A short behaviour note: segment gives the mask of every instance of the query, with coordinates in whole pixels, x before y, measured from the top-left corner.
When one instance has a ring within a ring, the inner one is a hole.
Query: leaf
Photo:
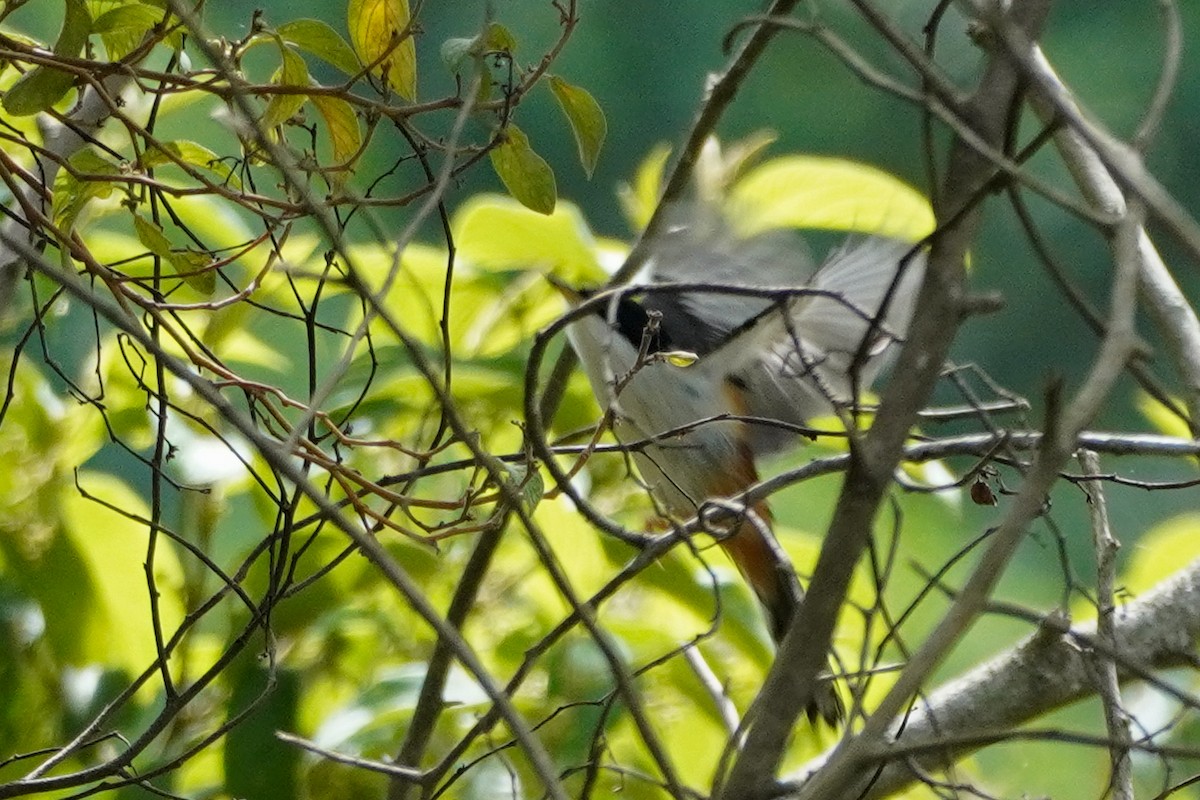
[[[405,100],[413,101],[416,97],[416,58],[414,37],[409,29],[410,15],[408,0],[350,0],[347,13],[351,44],[364,64],[372,64],[382,59],[372,70],[374,74],[384,77],[392,89]],[[403,34],[404,39],[395,44],[393,40]]]
[[[726,204],[727,215],[737,227],[739,235],[748,236],[767,230],[787,227],[845,231],[888,236],[914,242],[934,231],[935,218],[928,200],[912,187],[892,175],[870,166],[836,158],[798,155],[773,159],[751,170],[733,186]]]
[[[572,284],[599,282],[606,275],[598,256],[596,239],[578,208],[567,202],[558,204],[551,215],[540,214],[503,195],[480,195],[471,199],[455,213],[451,224],[460,257],[479,270],[512,270],[533,269],[550,272]]]
[[[73,172],[85,176],[114,176],[120,173],[120,168],[89,148],[84,148],[72,155],[68,161],[67,168],[60,169],[55,178],[52,196],[52,217],[57,227],[69,231],[84,208],[92,199],[109,197],[114,190],[113,182],[97,177],[77,177]]]
[[[283,40],[301,49],[314,55],[348,75],[354,75],[360,72],[362,66],[354,51],[341,35],[325,22],[315,19],[304,18],[286,22],[275,31]]]
[[[500,23],[491,22],[483,33],[472,37],[447,39],[440,48],[440,54],[443,61],[452,72],[460,72],[464,63],[469,57],[479,59],[489,53],[504,53],[511,54],[516,51],[517,43],[510,31]]]
[[[231,167],[220,159],[218,155],[204,146],[190,140],[176,140],[167,142],[151,143],[142,155],[140,163],[143,170],[168,165],[174,165],[179,162],[204,169],[217,175],[237,189],[241,189],[241,182]]]
[[[527,512],[533,512],[543,499],[545,487],[543,478],[535,466],[531,472],[527,465],[522,464],[506,465],[510,484],[519,492],[521,502]]]
[[[340,166],[348,164],[352,158],[356,156],[361,146],[362,141],[358,118],[352,106],[347,102],[339,98],[325,95],[312,95],[310,99],[322,117],[328,129],[333,149],[333,158],[336,165]]]
[[[665,142],[655,146],[639,166],[631,184],[622,184],[618,190],[619,199],[626,217],[635,231],[640,231],[645,228],[653,214],[661,193],[662,178],[672,149]]]
[[[149,31],[158,25],[164,23],[167,16],[163,9],[140,3],[131,3],[111,9],[96,17],[91,31],[100,35],[110,60],[117,61],[135,49]]]
[[[557,198],[554,174],[548,163],[533,151],[525,134],[514,125],[510,124],[503,133],[504,141],[490,152],[490,157],[493,168],[511,195],[528,208],[543,214],[553,213]]]
[[[581,163],[588,177],[592,176],[600,152],[607,133],[607,125],[604,113],[591,94],[582,88],[568,83],[557,76],[552,76],[549,80],[550,87],[569,123],[575,138]]]
[[[262,117],[261,124],[264,129],[269,130],[283,124],[300,110],[308,98],[303,94],[277,94],[272,96]],[[280,45],[282,63],[280,69],[273,75],[271,83],[282,86],[308,86],[310,82],[307,66],[302,58],[296,52],[286,45]]]
[[[1140,393],[1137,402],[1138,409],[1147,420],[1160,432],[1166,435],[1187,439],[1191,439],[1192,435],[1186,419],[1182,419],[1169,408],[1148,394]],[[1175,398],[1179,406],[1184,405]]]
[[[210,263],[207,256],[193,251],[178,252],[173,249],[169,240],[158,225],[134,213],[134,225],[139,241],[152,253],[170,264],[176,273],[191,287],[204,295],[209,296],[215,291],[216,281],[216,269],[205,269]]]
[[[9,89],[0,103],[6,111],[15,116],[31,115],[45,110],[62,98],[75,82],[75,74],[50,67],[38,66],[26,74]],[[72,58],[78,56],[86,43],[92,24],[91,18],[82,0],[66,0],[66,10],[63,26],[53,48],[54,55]]]

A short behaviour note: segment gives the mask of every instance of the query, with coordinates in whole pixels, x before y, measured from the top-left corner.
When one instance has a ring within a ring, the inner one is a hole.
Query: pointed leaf
[[[302,94],[278,94],[272,96],[262,117],[261,124],[264,129],[269,130],[282,124],[298,112],[307,100],[307,96]],[[302,57],[286,45],[281,45],[282,65],[272,78],[272,83],[283,86],[302,86],[307,87],[310,83],[307,67]]]
[[[47,109],[64,96],[74,83],[76,77],[71,73],[49,67],[38,66],[26,74],[9,89],[0,103],[6,111],[15,116],[31,115]],[[92,24],[91,18],[82,0],[67,0],[64,23],[53,49],[55,55],[74,58],[79,55],[86,43]]]
[[[333,149],[333,158],[336,165],[341,166],[347,164],[358,152],[361,146],[362,139],[357,116],[352,106],[340,98],[323,95],[312,95],[310,99],[322,117],[328,129]]]
[[[180,162],[212,172],[234,187],[240,189],[242,184],[230,166],[220,159],[218,155],[204,146],[190,140],[176,140],[151,144],[143,154],[140,162],[143,169],[174,164]]]
[[[588,177],[592,176],[601,149],[607,133],[607,125],[604,113],[591,94],[582,88],[568,83],[557,76],[552,76],[549,80],[550,87],[561,108],[570,124],[577,144],[580,160]]]
[[[410,14],[408,0],[350,0],[347,12],[350,40],[361,61],[367,65],[383,59],[371,72],[385,77],[390,87],[404,99],[412,101],[416,99],[416,59],[414,38],[410,29]],[[396,43],[395,38],[402,35],[404,39]]]
[[[152,253],[170,264],[175,272],[192,288],[207,296],[215,292],[216,278],[216,270],[205,269],[209,263],[208,257],[202,254],[190,251],[176,252],[163,231],[157,224],[139,215],[134,214],[134,225],[139,241]]]
[[[354,51],[341,35],[325,22],[308,18],[294,20],[281,25],[276,32],[285,41],[318,57],[348,75],[356,75],[361,69],[361,65]]]
[[[664,143],[657,144],[639,165],[633,181],[620,185],[618,193],[623,212],[635,231],[641,231],[646,227],[657,205],[662,189],[662,179],[671,151],[670,146]]]
[[[554,174],[548,163],[533,151],[526,135],[511,123],[504,131],[504,141],[491,152],[490,157],[493,168],[512,196],[530,209],[545,214],[553,213],[557,198]]]

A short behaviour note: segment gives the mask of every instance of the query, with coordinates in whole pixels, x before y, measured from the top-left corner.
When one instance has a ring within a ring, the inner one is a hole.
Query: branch
[[[0,313],[10,305],[15,288],[27,265],[20,251],[7,244],[8,240],[17,239],[35,243],[41,238],[35,231],[35,220],[28,210],[37,209],[44,215],[49,206],[49,193],[60,165],[81,149],[112,114],[115,106],[113,98],[121,93],[130,80],[125,75],[110,75],[101,82],[87,86],[75,108],[60,122],[45,114],[39,117],[44,143],[35,170],[41,183],[34,185],[22,182],[19,186],[8,183],[15,196],[0,229]]]
[[[883,765],[880,772],[862,769],[857,781],[840,796],[868,799],[889,796],[920,780],[923,773],[942,770],[1019,725],[1096,693],[1094,654],[1117,661],[1122,667],[1122,681],[1143,679],[1152,671],[1193,664],[1193,647],[1200,635],[1200,559],[1114,614],[1111,650],[1102,644],[1094,622],[1072,627],[1056,617],[1043,620],[1040,628],[1024,642],[931,693],[926,701],[891,729],[891,742],[867,757]],[[823,769],[833,751],[829,751],[798,770],[790,779],[799,782]],[[800,785],[792,785],[790,797],[799,797]]]
[[[955,143],[938,213],[941,226],[933,238],[928,264],[917,301],[912,329],[902,350],[893,377],[884,391],[879,415],[861,443],[851,442],[853,455],[809,591],[750,715],[752,719],[746,745],[731,772],[723,798],[749,798],[768,792],[797,718],[812,696],[818,673],[823,669],[838,612],[842,605],[855,567],[868,542],[882,500],[890,484],[906,438],[939,377],[964,309],[964,258],[980,222],[979,194],[992,180],[997,168],[959,139]],[[996,148],[1003,142],[1012,103],[1019,89],[1018,75],[1007,58],[994,57],[967,107],[968,120],[984,141]],[[1047,1],[1014,3],[1012,13],[1022,25],[1036,32],[1049,9]],[[824,797],[845,796],[836,789],[844,775]]]

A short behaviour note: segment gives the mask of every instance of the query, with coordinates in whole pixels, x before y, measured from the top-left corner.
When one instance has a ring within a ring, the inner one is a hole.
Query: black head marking
[[[620,335],[636,348],[641,346],[645,333],[651,322],[650,312],[636,299],[628,295],[622,295],[617,301],[615,317],[615,328]],[[649,342],[648,354],[658,353],[675,349],[671,339],[664,327],[660,323]],[[605,304],[594,307],[594,312],[605,320],[609,319],[609,306]],[[593,295],[594,291],[586,290],[580,293],[585,297]]]

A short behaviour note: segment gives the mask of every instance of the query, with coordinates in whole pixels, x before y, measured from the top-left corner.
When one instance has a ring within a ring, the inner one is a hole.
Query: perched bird
[[[758,481],[755,458],[778,451],[796,440],[796,429],[812,418],[852,405],[857,391],[869,385],[907,329],[925,261],[908,243],[881,237],[859,237],[839,247],[817,269],[799,237],[783,230],[738,239],[718,213],[690,211],[689,218],[670,225],[652,246],[645,290],[617,294],[568,326],[567,333],[602,408],[611,410],[615,436],[632,446],[632,457],[646,483],[670,516],[692,518],[707,500],[735,496]],[[723,515],[730,532],[718,539],[762,603],[775,641],[781,642],[804,596],[791,566],[770,530],[771,515],[764,501],[740,513]],[[828,682],[808,713],[833,722],[841,716],[841,703]],[[595,294],[561,288],[573,304]],[[728,289],[699,290],[697,284]]]

